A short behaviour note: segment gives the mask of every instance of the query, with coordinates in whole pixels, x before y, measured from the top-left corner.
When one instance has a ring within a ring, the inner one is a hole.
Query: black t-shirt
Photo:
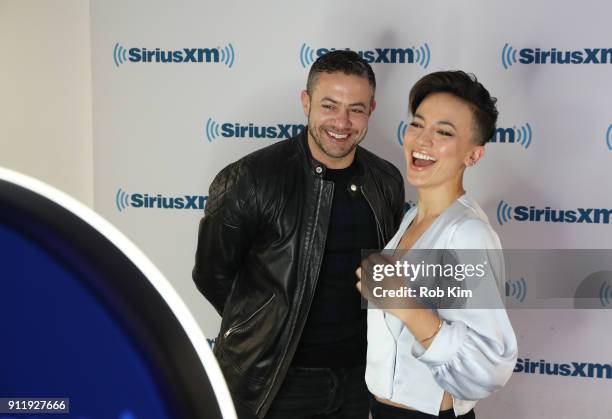
[[[308,317],[292,365],[308,367],[346,367],[365,364],[367,345],[367,310],[362,310],[360,294],[355,286],[357,279],[355,272],[361,261],[361,250],[379,248],[378,237],[374,215],[357,182],[357,166],[355,162],[347,168],[334,170],[328,168],[323,179],[334,182],[334,192],[325,249],[314,297],[309,312]]]

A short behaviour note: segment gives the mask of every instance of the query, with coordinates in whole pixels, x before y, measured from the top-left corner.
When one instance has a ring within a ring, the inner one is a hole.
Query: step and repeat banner
[[[162,269],[195,314],[205,335],[215,337],[221,320],[196,289],[191,280],[198,226],[207,198],[208,188],[219,169],[249,153],[295,134],[306,124],[299,100],[311,64],[320,55],[335,49],[353,49],[372,64],[378,80],[377,103],[364,146],[405,170],[401,142],[409,119],[407,101],[409,89],[421,76],[437,70],[459,69],[474,73],[498,100],[500,116],[497,130],[479,164],[466,172],[465,187],[483,206],[506,249],[612,249],[612,89],[612,27],[609,23],[612,4],[596,1],[568,2],[439,1],[435,2],[398,1],[356,2],[347,0],[296,2],[264,1],[184,2],[91,0],[94,141],[95,209],[130,237]],[[514,418],[606,418],[612,417],[612,335],[612,276],[609,271],[595,273],[587,264],[577,274],[581,279],[575,290],[595,290],[590,310],[579,310],[572,299],[554,309],[521,308],[522,302],[536,291],[528,274],[513,273],[506,286],[506,296],[514,302],[510,315],[519,340],[519,360],[507,388],[477,405],[479,417]],[[407,188],[407,202],[412,205],[416,200],[415,190]]]

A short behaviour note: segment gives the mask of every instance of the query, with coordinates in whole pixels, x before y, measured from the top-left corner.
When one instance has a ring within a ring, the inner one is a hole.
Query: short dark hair
[[[354,75],[366,78],[372,90],[372,97],[374,97],[376,86],[375,76],[370,64],[366,61],[354,51],[346,50],[335,50],[324,54],[319,57],[310,68],[306,87],[307,93],[311,96],[318,77],[322,73],[330,73],[341,72],[347,75]]]
[[[478,81],[474,75],[459,70],[455,71],[443,71],[431,73],[423,77],[412,87],[409,97],[409,111],[414,115],[421,102],[429,95],[435,93],[449,93],[464,101],[469,105],[473,112],[476,134],[475,140],[478,144],[483,145],[492,138],[495,132],[498,111],[496,107],[497,99],[491,96],[488,90]]]

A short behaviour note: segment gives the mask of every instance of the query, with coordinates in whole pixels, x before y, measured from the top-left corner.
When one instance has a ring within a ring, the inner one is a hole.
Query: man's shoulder
[[[245,166],[253,171],[268,170],[272,167],[279,169],[288,164],[294,164],[295,159],[299,158],[299,151],[298,138],[292,138],[283,140],[260,149],[250,153],[233,163],[234,165]]]

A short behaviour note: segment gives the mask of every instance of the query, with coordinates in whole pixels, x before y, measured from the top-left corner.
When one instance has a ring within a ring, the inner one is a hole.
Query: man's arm
[[[393,215],[394,219],[395,226],[396,230],[400,225],[405,213],[405,192],[404,181],[400,171],[395,168],[396,174],[396,178],[393,180],[397,183],[392,204]]]
[[[210,186],[204,217],[200,221],[196,254],[192,277],[198,289],[214,307],[218,313],[222,315],[226,301],[236,277],[251,246],[257,226],[257,209],[254,191],[255,185],[243,160],[228,166],[217,175]]]

